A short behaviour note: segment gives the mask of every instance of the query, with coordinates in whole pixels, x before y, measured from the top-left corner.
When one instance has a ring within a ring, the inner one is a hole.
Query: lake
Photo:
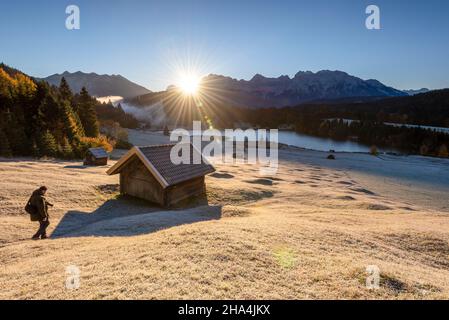
[[[282,143],[299,147],[320,151],[325,151],[334,150],[337,152],[370,152],[370,146],[365,145],[354,141],[339,141],[327,138],[316,137],[298,133],[290,131],[279,131],[278,138],[279,142]],[[378,151],[383,152],[398,152],[394,150],[389,150],[378,148]]]
[[[366,153],[370,151],[370,146],[353,141],[339,141],[331,139],[311,136],[290,131],[278,131],[278,140],[280,143],[308,149],[327,152],[331,149],[337,152],[364,152]],[[170,143],[169,137],[162,134],[162,131],[153,131],[135,130],[129,129],[129,139],[133,144],[142,146],[149,145]],[[379,148],[379,152],[398,152],[391,149],[385,149]],[[191,137],[193,135],[191,131],[189,131]]]
[[[324,138],[312,136],[291,131],[278,131],[278,142],[284,144],[312,150],[328,152],[329,150],[333,150],[336,152],[359,152],[370,153],[370,146],[359,143],[358,142],[349,140],[345,141],[334,140],[329,138]],[[378,148],[378,152],[393,152],[398,153],[398,150],[383,148]],[[237,134],[235,139],[242,141],[245,137]],[[198,134],[190,132],[191,137]]]

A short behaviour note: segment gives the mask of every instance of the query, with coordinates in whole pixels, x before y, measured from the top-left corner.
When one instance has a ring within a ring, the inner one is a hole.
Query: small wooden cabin
[[[142,147],[134,147],[126,154],[113,166],[107,172],[108,175],[120,174],[120,190],[121,194],[128,195],[144,199],[158,204],[165,207],[168,207],[182,200],[195,195],[199,195],[205,193],[205,175],[215,171],[214,167],[202,156],[200,152],[190,144],[190,157],[192,161],[195,152],[200,153],[201,161],[198,165],[190,161],[191,164],[173,164],[170,158],[170,153],[174,144],[167,145],[161,145]]]
[[[86,155],[84,161],[84,165],[99,166],[107,165],[108,157],[108,155],[106,151],[102,148],[90,148],[86,153]]]

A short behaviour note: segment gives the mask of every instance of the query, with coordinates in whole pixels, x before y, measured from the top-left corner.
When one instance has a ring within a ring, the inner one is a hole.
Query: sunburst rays
[[[172,84],[163,94],[163,102],[168,117],[172,125],[185,127],[192,125],[192,120],[201,120],[206,128],[213,128],[217,127],[217,121],[222,117],[221,106],[231,104],[229,98],[230,98],[229,91],[221,87],[217,77],[210,75],[218,72],[219,67],[216,63],[212,63],[210,58],[205,54],[205,50],[196,51],[183,49],[185,50],[167,50],[164,60],[166,73],[164,77]]]

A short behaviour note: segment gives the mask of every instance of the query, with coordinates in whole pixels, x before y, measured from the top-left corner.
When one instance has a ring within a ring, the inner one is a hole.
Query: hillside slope
[[[371,190],[353,174],[340,166],[353,156],[359,172],[365,162],[383,164],[383,160],[368,156],[337,154],[337,161],[330,163],[320,152],[283,152],[278,174],[274,177],[262,177],[254,166],[219,165],[217,173],[207,177],[207,200],[198,206],[166,211],[136,200],[117,198],[118,177],[105,175],[106,168],[85,168],[72,162],[3,161],[0,173],[0,187],[7,191],[0,203],[0,225],[2,229],[0,248],[0,280],[2,284],[0,298],[7,299],[25,298],[30,299],[255,299],[360,299],[449,298],[449,224],[446,215]],[[47,182],[49,189],[48,198],[56,204],[51,217],[52,239],[40,241],[27,240],[37,226],[20,213],[30,190],[30,176],[37,183]],[[365,287],[367,265],[377,265],[381,272],[381,288],[371,291]],[[76,290],[65,289],[66,267],[72,264],[80,269],[80,288]],[[383,177],[371,173],[366,176],[385,184]],[[398,184],[391,187],[398,192],[410,184]],[[418,194],[416,189],[403,194]],[[410,168],[403,162],[400,168]]]

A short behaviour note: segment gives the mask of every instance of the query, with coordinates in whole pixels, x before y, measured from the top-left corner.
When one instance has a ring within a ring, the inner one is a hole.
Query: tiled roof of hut
[[[104,148],[99,147],[101,148],[89,148],[88,151],[90,153],[96,158],[104,158],[108,157],[108,155]]]
[[[175,164],[171,161],[170,156],[171,150],[175,144],[169,144],[165,145],[160,145],[140,147],[134,147],[112,167],[106,172],[110,175],[119,173],[126,163],[137,156],[161,184],[163,187],[167,187],[211,173],[215,171],[214,167],[203,157],[199,151],[190,144],[190,160],[189,164]],[[197,164],[193,163],[194,153],[201,159],[201,163]]]

